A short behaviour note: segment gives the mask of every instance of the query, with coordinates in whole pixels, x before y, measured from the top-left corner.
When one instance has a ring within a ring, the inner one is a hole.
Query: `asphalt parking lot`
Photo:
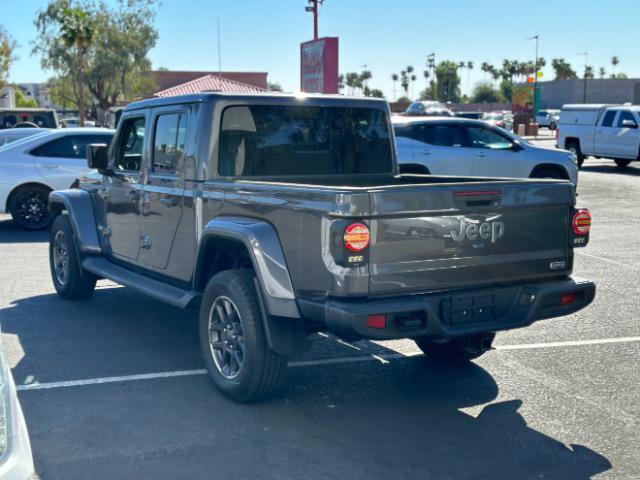
[[[575,274],[597,281],[597,298],[589,308],[569,317],[540,322],[528,328],[497,335],[496,349],[467,367],[445,368],[430,364],[410,341],[348,344],[329,336],[319,336],[311,352],[291,360],[287,382],[277,397],[261,404],[236,405],[222,397],[204,374],[198,347],[196,317],[102,280],[91,300],[68,302],[56,297],[49,277],[47,233],[21,231],[5,216],[0,216],[0,316],[5,350],[17,385],[29,430],[37,473],[43,479],[213,478],[488,479],[640,479],[640,218],[636,210],[640,193],[640,165],[621,170],[611,162],[588,160],[580,174],[579,205],[590,208],[594,218],[590,245],[577,253]]]

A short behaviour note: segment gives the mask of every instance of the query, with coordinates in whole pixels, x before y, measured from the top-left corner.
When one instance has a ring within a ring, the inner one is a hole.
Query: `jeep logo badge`
[[[458,221],[460,222],[458,228],[451,230],[451,238],[457,242],[463,242],[465,238],[472,241],[479,239],[487,240],[491,243],[495,243],[504,236],[505,227],[503,222],[499,221],[488,221],[482,222],[479,220],[468,219],[463,217]]]

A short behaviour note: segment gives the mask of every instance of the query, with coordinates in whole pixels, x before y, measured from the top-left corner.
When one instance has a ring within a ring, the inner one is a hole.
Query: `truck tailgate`
[[[370,191],[371,216],[370,220],[371,240],[369,256],[370,295],[381,295],[402,292],[432,291],[460,287],[519,281],[563,275],[571,268],[569,253],[569,216],[574,197],[573,188],[569,183],[548,181],[535,182],[517,181],[435,186],[410,185]]]

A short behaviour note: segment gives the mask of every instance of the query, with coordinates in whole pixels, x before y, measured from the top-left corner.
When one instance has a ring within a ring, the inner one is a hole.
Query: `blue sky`
[[[462,72],[463,91],[485,77],[478,67],[485,61],[498,65],[504,57],[521,60],[533,60],[534,44],[525,38],[540,34],[540,55],[546,58],[563,57],[578,69],[583,69],[585,51],[589,52],[589,62],[597,71],[601,65],[610,73],[610,57],[617,54],[621,62],[617,69],[633,77],[640,77],[640,28],[640,1],[564,0],[527,2],[515,0],[503,1],[458,0],[454,1],[416,0],[326,0],[320,11],[320,36],[340,36],[340,72],[359,70],[365,63],[374,75],[369,86],[382,89],[391,97],[392,88],[391,75],[412,64],[419,74],[414,94],[424,87],[422,76],[427,53],[436,52],[436,60],[473,61],[476,67],[467,78],[467,71]],[[269,72],[270,81],[279,82],[288,92],[299,89],[299,43],[312,37],[312,15],[304,10],[306,0],[163,0],[156,19],[160,39],[150,54],[153,66],[179,70],[216,70],[218,63],[216,40],[216,17],[221,20],[222,70],[256,70]],[[44,82],[52,73],[41,70],[38,58],[30,55],[30,44],[37,38],[33,22],[36,12],[46,4],[46,0],[24,0],[20,2],[0,0],[7,5],[1,8],[0,22],[19,43],[18,59],[10,73],[10,80],[16,82]],[[552,79],[553,73],[549,65],[544,71],[545,79]]]

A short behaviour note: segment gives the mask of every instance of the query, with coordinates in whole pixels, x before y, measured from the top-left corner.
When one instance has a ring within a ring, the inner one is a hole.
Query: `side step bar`
[[[156,299],[175,306],[179,308],[185,309],[195,300],[201,298],[201,292],[184,290],[179,288],[150,278],[114,264],[104,257],[100,256],[86,256],[82,262],[83,269],[132,289]]]

